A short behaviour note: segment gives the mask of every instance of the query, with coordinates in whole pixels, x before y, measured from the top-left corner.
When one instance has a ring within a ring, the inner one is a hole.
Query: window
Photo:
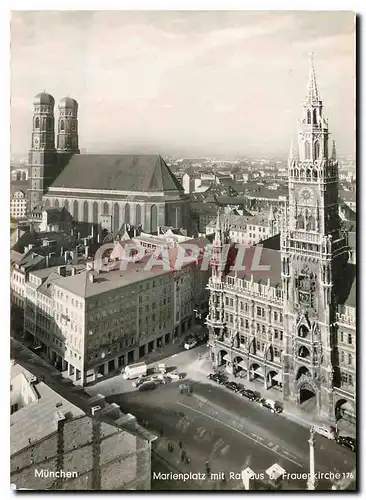
[[[257,316],[262,317],[266,316],[265,315],[265,313],[264,308],[257,306]]]
[[[233,316],[234,315],[230,314],[230,323],[233,323]]]
[[[350,354],[348,354],[348,364],[351,365],[352,365],[352,360],[353,362],[352,355]]]
[[[348,344],[351,345],[352,345],[352,334],[348,334]]]
[[[309,109],[307,112],[307,124],[311,124],[311,112]]]
[[[231,297],[229,301],[230,307],[233,307],[233,300]]]
[[[228,305],[229,304],[229,300],[228,297],[225,297],[225,305]]]
[[[278,319],[278,312],[275,311],[274,314],[274,321],[276,321],[277,323]]]
[[[310,158],[310,144],[307,140],[305,143],[305,160],[309,160]]]
[[[247,338],[245,336],[241,335],[240,338],[240,343],[244,345],[246,344],[246,342]]]
[[[60,129],[62,132],[65,128],[65,125],[64,120],[61,120],[60,125]]]
[[[276,328],[274,331],[274,339],[278,339],[279,337],[279,332]]]
[[[345,352],[341,351],[341,363],[344,363],[344,357],[345,359],[344,353]]]
[[[40,128],[40,121],[38,117],[37,117],[35,121],[35,128],[38,129]]]

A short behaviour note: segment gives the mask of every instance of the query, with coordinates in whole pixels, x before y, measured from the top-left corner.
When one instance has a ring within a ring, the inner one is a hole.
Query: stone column
[[[104,373],[105,377],[107,374],[108,376],[109,370],[108,362],[105,362],[104,365]]]
[[[114,360],[114,367],[115,371],[117,371],[119,366],[118,359],[118,355]]]
[[[73,375],[75,383],[78,379],[78,375],[80,371],[75,367],[74,370],[74,375]]]
[[[68,376],[69,378],[72,374],[72,368],[73,368],[70,362],[69,361],[67,369]]]

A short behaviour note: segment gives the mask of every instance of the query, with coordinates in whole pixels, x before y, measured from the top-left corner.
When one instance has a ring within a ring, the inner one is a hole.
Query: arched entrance
[[[309,371],[306,367],[303,366],[299,368],[296,379],[297,381],[297,391],[298,389],[297,400],[298,404],[302,410],[313,414],[316,410],[317,404],[317,389],[314,383],[313,383],[311,375]]]
[[[338,400],[335,406],[335,415],[336,421],[340,421],[340,420],[353,422],[354,420],[354,414],[353,410],[352,405],[350,402],[345,399],[342,399]]]
[[[272,370],[267,373],[267,383],[268,383],[267,387],[268,389],[272,388],[276,388],[280,386],[281,384],[281,380],[277,371]]]
[[[226,365],[228,357],[228,355],[227,351],[223,350],[222,349],[219,353],[218,358],[218,367],[223,367]]]
[[[241,377],[245,377],[246,373],[246,369],[247,367],[246,363],[242,357],[238,356],[234,358],[233,363],[233,374],[238,377],[243,378]]]
[[[250,374],[250,380],[255,380],[255,379],[263,377],[264,373],[263,370],[258,363],[254,363],[250,366],[249,370]]]

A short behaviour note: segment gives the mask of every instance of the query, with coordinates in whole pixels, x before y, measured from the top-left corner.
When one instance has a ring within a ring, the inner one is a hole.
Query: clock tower
[[[285,403],[311,407],[314,403],[319,416],[330,422],[334,419],[333,387],[336,364],[336,332],[335,328],[338,290],[342,285],[342,273],[348,257],[347,239],[341,232],[338,214],[338,163],[333,153],[329,158],[328,149],[328,122],[323,113],[323,104],[319,96],[312,56],[307,93],[299,122],[297,151],[291,150],[288,161],[289,197],[282,224],[281,243],[282,276],[284,295],[284,322],[283,387]]]
[[[34,106],[32,133],[32,140],[28,165],[29,169],[28,206],[28,212],[31,212],[36,206],[40,205],[44,191],[51,183],[54,179],[53,172],[56,162],[55,138],[54,127],[54,111],[55,99],[49,94],[45,92],[36,95],[33,102]]]

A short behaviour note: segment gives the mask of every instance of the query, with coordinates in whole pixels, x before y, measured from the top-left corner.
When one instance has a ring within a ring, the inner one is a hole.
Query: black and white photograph
[[[10,186],[10,352],[5,361],[10,379],[10,489],[15,490],[53,491],[245,492],[357,491],[356,300],[356,13],[349,10],[161,10],[12,10],[10,25],[10,179],[3,182]]]

